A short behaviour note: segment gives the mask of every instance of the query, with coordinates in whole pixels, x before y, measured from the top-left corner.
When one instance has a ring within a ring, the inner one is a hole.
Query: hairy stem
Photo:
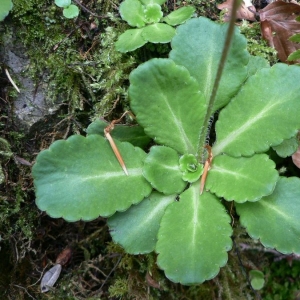
[[[223,48],[222,54],[215,79],[212,91],[209,99],[207,111],[204,121],[204,126],[202,130],[199,143],[199,147],[198,151],[199,155],[198,157],[203,159],[205,148],[206,139],[207,133],[207,127],[209,123],[210,118],[213,113],[213,109],[214,103],[222,75],[231,44],[233,36],[235,24],[237,10],[241,2],[240,0],[233,0],[231,16],[226,36],[225,42]]]

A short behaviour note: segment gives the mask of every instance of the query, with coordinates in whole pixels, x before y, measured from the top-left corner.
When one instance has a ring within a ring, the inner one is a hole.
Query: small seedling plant
[[[79,8],[75,5],[71,3],[71,0],[55,0],[55,4],[59,7],[63,8],[63,13],[64,17],[69,19],[76,18],[79,14]]]
[[[162,6],[167,0],[124,0],[120,6],[120,14],[123,20],[124,20],[132,27],[137,27],[134,29],[128,29],[122,34],[121,34],[116,43],[116,49],[121,52],[127,52],[135,50],[141,47],[148,42],[155,43],[169,43],[175,34],[175,30],[174,26],[184,23],[187,20],[191,18],[195,11],[194,7],[190,6],[182,7],[163,17]]]
[[[264,246],[274,248],[283,253],[300,253],[300,179],[295,177],[280,177],[274,162],[268,155],[269,148],[282,146],[280,152],[287,154],[289,141],[294,139],[300,126],[300,87],[295,79],[300,78],[300,67],[277,64],[271,67],[263,59],[251,56],[246,49],[246,39],[235,29],[222,76],[217,89],[213,88],[228,25],[215,23],[202,17],[188,21],[177,28],[177,32],[171,43],[172,49],[167,59],[152,59],[140,65],[131,73],[129,92],[130,105],[139,126],[127,127],[118,124],[110,133],[127,169],[125,173],[103,132],[107,125],[100,121],[90,124],[87,137],[75,135],[67,139],[54,142],[50,147],[39,154],[33,169],[37,206],[54,218],[63,218],[68,221],[90,221],[100,216],[108,218],[108,224],[113,240],[123,246],[128,253],[134,254],[157,253],[157,263],[170,280],[188,285],[201,283],[216,276],[220,268],[227,263],[228,252],[232,247],[232,228],[229,207],[234,206],[242,224],[253,239],[259,239]],[[211,116],[219,111],[214,131],[210,130]],[[150,138],[154,144],[147,153],[142,149]],[[214,101],[210,101],[212,93],[215,93]]]

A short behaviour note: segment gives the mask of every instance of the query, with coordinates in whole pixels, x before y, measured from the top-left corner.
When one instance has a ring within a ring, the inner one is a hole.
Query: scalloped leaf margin
[[[152,189],[142,174],[142,167],[146,154],[142,149],[134,147],[128,143],[115,142],[124,159],[129,175],[125,175],[110,146],[106,139],[98,135],[91,135],[85,138],[79,135],[75,135],[66,140],[60,140],[53,143],[50,148],[41,152],[38,156],[32,172],[36,189],[36,204],[42,211],[46,211],[52,218],[57,218],[61,217],[68,221],[77,221],[81,219],[85,221],[90,221],[100,216],[107,217],[112,215],[117,211],[123,211],[129,208],[133,204],[140,202],[144,197],[149,195]]]
[[[173,203],[168,206],[161,222],[158,234],[158,241],[156,247],[156,251],[158,254],[157,262],[158,266],[164,270],[167,277],[172,281],[187,285],[198,284],[213,278],[218,274],[220,267],[224,266],[227,262],[228,257],[227,252],[232,248],[232,242],[230,237],[232,233],[232,229],[230,225],[230,218],[218,198],[211,194],[205,192],[200,196],[199,189],[199,181],[192,184],[191,187],[181,194],[179,201]]]
[[[155,248],[157,240],[157,234],[159,229],[160,223],[166,208],[168,205],[175,201],[176,195],[170,195],[166,196],[155,191],[148,197],[146,197],[143,201],[136,205],[131,206],[126,212],[118,212],[108,219],[108,225],[110,229],[110,233],[114,241],[122,246],[129,254],[143,254],[152,252]]]
[[[295,78],[300,78],[300,68],[297,66],[289,66],[285,64],[277,64],[270,68],[263,68],[254,75],[249,78],[238,94],[221,112],[218,120],[216,124],[216,130],[217,140],[212,150],[215,156],[224,153],[234,157],[245,156],[250,156],[256,153],[268,151],[269,147],[279,145],[283,140],[288,139],[296,135],[300,126],[300,119],[299,117],[300,105],[299,97],[300,93],[300,86],[295,83]],[[282,78],[284,78],[284,84],[282,84]]]
[[[242,204],[236,204],[236,210],[240,217],[240,223],[244,226],[251,237],[255,239],[260,239],[261,243],[266,247],[273,248],[285,254],[295,253],[300,255],[300,223],[299,219],[300,211],[300,179],[295,177],[285,178],[286,177],[281,177],[275,188],[274,192],[270,195],[263,198],[259,201],[253,203],[249,202]]]

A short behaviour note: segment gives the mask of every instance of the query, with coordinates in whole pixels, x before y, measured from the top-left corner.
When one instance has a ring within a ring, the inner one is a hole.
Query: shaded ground
[[[234,236],[237,244],[230,253],[229,264],[222,269],[218,277],[199,286],[187,287],[169,282],[155,264],[155,254],[140,256],[126,255],[119,246],[112,243],[105,220],[101,218],[89,223],[82,222],[68,223],[61,219],[52,219],[37,209],[31,175],[31,165],[39,151],[48,147],[55,140],[65,138],[74,133],[84,133],[90,121],[102,116],[111,121],[128,107],[126,92],[128,75],[133,68],[150,57],[167,55],[169,46],[152,49],[146,45],[134,54],[123,55],[114,50],[113,43],[126,26],[118,17],[118,1],[82,1],[84,8],[76,21],[63,19],[59,8],[50,1],[33,0],[29,1],[16,0],[10,16],[0,25],[1,43],[1,93],[0,97],[1,120],[0,124],[1,136],[8,144],[0,140],[4,178],[0,193],[0,299],[251,299],[260,298],[260,293],[251,290],[245,270],[256,268],[264,270],[267,275],[267,286],[264,290],[266,300],[278,295],[278,299],[294,299],[299,289],[300,262],[283,256],[275,263],[276,253],[265,254],[261,246],[250,240],[241,228],[236,227]],[[40,291],[40,280],[44,271],[51,267],[60,253],[67,247],[72,248],[72,258],[64,268],[55,288],[44,295]],[[257,25],[247,24],[243,27],[253,51],[275,61],[274,54],[260,39]],[[219,19],[219,12],[210,1],[193,1],[199,15],[204,15],[213,19]],[[16,92],[7,79],[4,69],[8,70],[22,91],[20,96]],[[249,245],[249,250],[240,251],[240,242]],[[170,2],[164,9],[171,11],[176,3]],[[292,267],[287,264],[292,261]]]

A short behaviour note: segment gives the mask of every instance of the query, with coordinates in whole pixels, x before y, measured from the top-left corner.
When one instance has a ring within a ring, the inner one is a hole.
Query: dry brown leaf
[[[160,289],[160,284],[152,278],[150,274],[149,273],[148,271],[146,275],[146,280],[149,286],[151,286],[155,288]]]
[[[256,9],[255,8],[253,5],[249,5],[249,1],[246,2],[248,2],[247,4],[244,0],[237,12],[236,18],[239,19],[243,19],[251,21],[256,21],[255,16]],[[221,10],[227,10],[224,16],[224,21],[227,22],[230,20],[232,8],[232,4],[233,0],[228,0],[221,4],[216,5],[218,6],[216,7]]]
[[[267,40],[269,45],[277,50],[278,54],[278,58],[283,62],[287,62],[287,57],[293,52],[300,48],[300,44],[289,41],[289,38],[293,35],[300,32],[300,22],[295,21],[296,17],[300,15],[300,5],[293,3],[288,3],[281,1],[277,1],[270,4],[263,9],[259,12],[260,16],[261,31],[263,38]],[[300,61],[296,61],[299,63]]]
[[[59,255],[58,255],[56,260],[56,264],[59,264],[63,266],[67,264],[70,260],[72,255],[72,250],[69,248],[64,249]]]
[[[300,146],[298,149],[292,156],[293,163],[300,169]]]

